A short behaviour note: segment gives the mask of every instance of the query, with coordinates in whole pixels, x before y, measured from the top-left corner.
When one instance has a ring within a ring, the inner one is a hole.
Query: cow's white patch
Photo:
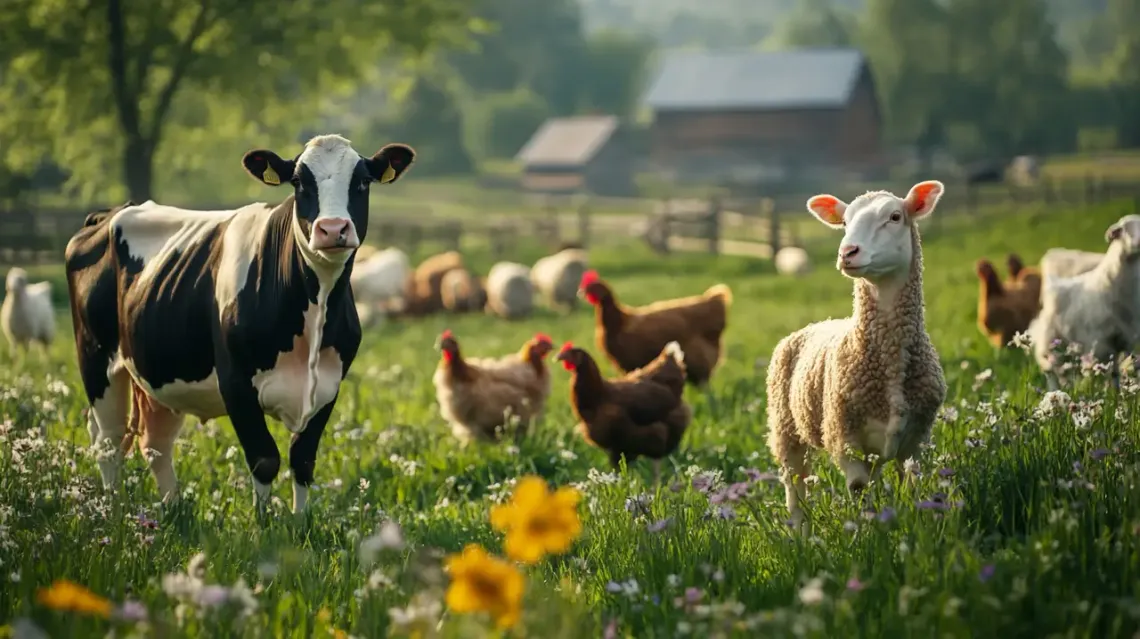
[[[294,514],[299,514],[306,508],[309,488],[294,481],[293,488],[293,502],[292,509]]]
[[[140,285],[155,274],[162,265],[176,253],[201,243],[217,226],[234,215],[235,210],[196,211],[161,205],[150,200],[140,205],[123,208],[109,222],[112,237],[121,237],[131,257],[142,261],[143,269],[139,276]]]
[[[257,203],[236,210],[221,239],[221,251],[215,283],[215,296],[219,310],[232,303],[244,288],[249,278],[250,266],[261,253],[267,227],[271,219],[274,208],[261,203]]]
[[[254,504],[255,508],[261,505],[267,505],[271,494],[271,485],[259,482],[256,478],[252,480],[254,488]]]
[[[123,360],[124,365],[130,372],[136,384],[158,403],[175,413],[192,415],[203,421],[228,415],[219,388],[216,372],[212,370],[207,378],[201,380],[189,381],[176,379],[157,388],[152,387],[149,382],[140,376],[132,360]]]
[[[255,374],[252,381],[258,392],[260,404],[266,412],[284,424],[291,432],[298,433],[304,430],[313,414],[333,400],[338,390],[342,378],[343,364],[338,354],[331,348],[320,349],[325,319],[325,313],[329,291],[322,286],[318,294],[318,303],[310,306],[306,312],[303,334],[294,338],[293,348],[279,354],[273,368]]]

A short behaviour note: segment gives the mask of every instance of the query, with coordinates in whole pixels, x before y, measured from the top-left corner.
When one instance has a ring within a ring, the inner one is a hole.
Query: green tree
[[[997,3],[986,0],[950,0],[948,7],[953,47],[948,56],[955,82],[952,93],[957,99],[954,110],[955,119],[970,125],[976,130],[988,151],[999,155],[1060,150],[1072,146],[1075,139],[1067,97],[1067,58],[1057,41],[1045,0],[1007,0]]]
[[[603,30],[591,35],[587,40],[586,57],[580,86],[582,91],[580,107],[588,110],[630,118],[634,114],[645,86],[647,64],[653,49],[652,43],[645,38],[611,30]]]
[[[851,47],[855,37],[856,23],[853,13],[835,5],[834,0],[799,0],[792,11],[779,22],[773,31],[764,41],[765,48],[780,49],[806,47]]]
[[[1122,145],[1131,147],[1140,146],[1140,61],[1140,0],[1109,0],[1107,15],[1112,26],[1114,46],[1108,56],[1106,65],[1118,121],[1118,140]]]
[[[498,158],[512,158],[549,116],[549,109],[540,97],[528,89],[519,88],[514,91],[488,94],[477,100],[469,107],[468,146],[470,152]]]
[[[186,131],[195,137],[219,124],[248,132],[250,124],[293,123],[298,114],[318,112],[316,99],[363,75],[378,64],[423,52],[439,41],[461,38],[467,23],[465,0],[371,1],[359,0],[298,0],[285,4],[263,0],[202,0],[192,3],[169,0],[93,0],[77,3],[54,0],[10,0],[0,14],[0,62],[5,70],[0,85],[0,136],[9,141],[0,151],[6,164],[27,167],[48,154],[90,188],[107,182],[107,175],[119,176],[132,200],[151,199],[155,180],[155,159],[184,115]]]

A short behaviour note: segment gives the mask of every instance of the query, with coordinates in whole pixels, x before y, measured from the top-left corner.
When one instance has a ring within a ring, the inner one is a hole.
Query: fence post
[[[590,233],[590,207],[588,199],[583,199],[578,208],[577,216],[579,243],[585,249],[588,245]]]
[[[715,255],[719,254],[720,244],[720,233],[721,203],[719,197],[711,197],[708,204],[709,209],[706,221],[707,227],[706,234],[709,243],[708,250],[710,254]]]
[[[771,254],[773,259],[781,248],[779,215],[770,198],[765,198],[761,200],[762,210],[762,215],[766,213],[769,218],[769,239]]]

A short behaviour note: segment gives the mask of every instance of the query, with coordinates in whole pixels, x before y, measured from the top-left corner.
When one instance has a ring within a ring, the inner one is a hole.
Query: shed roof
[[[527,165],[581,165],[591,160],[610,138],[618,126],[618,118],[611,115],[603,116],[579,116],[550,119],[543,123],[516,155],[516,159]]]
[[[807,108],[840,108],[848,103],[864,66],[864,57],[860,51],[853,49],[804,49],[772,52],[745,51],[735,52],[674,52],[667,54],[644,101],[655,110],[700,110],[745,109],[768,110]]]

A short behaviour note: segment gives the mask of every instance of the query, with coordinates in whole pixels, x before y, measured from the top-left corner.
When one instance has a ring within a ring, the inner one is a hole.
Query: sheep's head
[[[1140,254],[1140,215],[1132,214],[1123,217],[1106,230],[1105,238],[1107,243],[1121,242],[1126,256],[1130,259],[1136,259]]]
[[[912,235],[914,223],[932,213],[944,191],[942,182],[931,180],[915,184],[904,199],[885,191],[869,192],[856,198],[849,204],[831,195],[823,194],[810,198],[807,203],[808,210],[827,226],[846,231],[839,247],[836,267],[846,276],[853,279],[862,278],[875,282],[908,273],[913,257]]]
[[[26,288],[28,276],[25,270],[19,267],[15,267],[9,270],[6,279],[6,291],[14,294],[22,292]]]

